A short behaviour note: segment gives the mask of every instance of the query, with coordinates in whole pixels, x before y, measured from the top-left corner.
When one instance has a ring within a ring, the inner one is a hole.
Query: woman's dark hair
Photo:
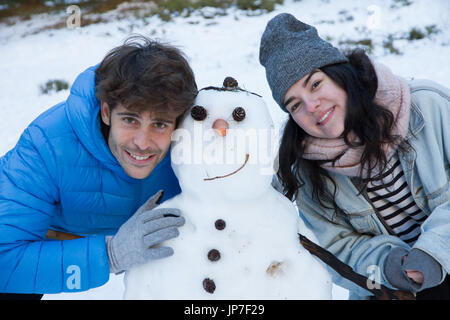
[[[152,110],[159,114],[170,113],[180,116],[192,106],[197,93],[197,87],[193,72],[180,50],[174,47],[157,42],[140,35],[133,35],[126,40],[123,45],[115,48],[108,53],[96,70],[96,95],[99,100],[107,103],[111,110],[119,104],[128,109],[135,111]]]
[[[380,172],[372,178],[377,178],[386,168],[388,161],[383,150],[383,144],[396,144],[400,143],[400,137],[391,134],[394,123],[394,116],[390,111],[374,102],[374,98],[378,87],[377,77],[373,66],[370,60],[363,50],[358,49],[346,54],[349,62],[330,65],[319,68],[341,88],[347,93],[347,109],[342,136],[345,142],[350,148],[363,146],[361,161],[361,170],[359,176],[362,177],[362,168],[367,168],[369,177],[372,177],[373,169],[378,168]],[[328,172],[320,166],[325,162],[304,159],[303,155],[306,147],[304,141],[308,134],[289,115],[281,140],[279,152],[279,167],[277,175],[283,187],[285,195],[292,200],[297,197],[299,188],[305,184],[305,179],[309,179],[312,189],[312,198],[325,208],[334,209],[336,214],[339,210],[335,201],[336,184]],[[348,134],[351,130],[360,139],[358,143],[347,140]],[[333,185],[334,191],[327,187],[327,179]],[[359,192],[363,191],[367,184],[367,180],[362,186]],[[342,154],[329,161],[333,164]]]

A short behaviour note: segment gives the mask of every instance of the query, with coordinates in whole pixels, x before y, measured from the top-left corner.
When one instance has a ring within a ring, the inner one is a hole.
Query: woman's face
[[[302,78],[289,88],[285,96],[284,105],[290,113],[294,120],[305,132],[314,137],[331,139],[340,137],[344,130],[344,123],[347,106],[347,95],[345,91],[337,85],[323,72],[317,69]]]

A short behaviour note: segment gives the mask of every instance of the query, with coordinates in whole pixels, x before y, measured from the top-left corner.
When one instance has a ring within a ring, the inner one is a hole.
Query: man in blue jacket
[[[174,253],[171,248],[157,246],[163,241],[178,236],[178,228],[185,223],[178,209],[158,209],[157,204],[181,192],[178,182],[172,170],[169,151],[172,131],[176,128],[178,120],[193,103],[197,90],[193,72],[179,50],[141,37],[132,37],[121,46],[112,50],[98,66],[89,68],[77,77],[67,100],[47,110],[26,128],[15,147],[0,159],[0,292],[34,294],[82,291],[105,284],[108,280],[110,272],[119,273],[134,265],[152,259],[163,258]]]

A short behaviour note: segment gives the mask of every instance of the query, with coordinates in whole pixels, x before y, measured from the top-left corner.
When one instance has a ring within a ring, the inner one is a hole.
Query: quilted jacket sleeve
[[[59,195],[57,176],[58,169],[54,159],[53,152],[42,130],[32,125],[22,135],[16,147],[0,159],[0,292],[19,293],[49,293],[82,291],[99,286],[107,282],[109,277],[109,269],[104,236],[94,236],[73,240],[59,241],[45,239],[46,233],[54,214],[58,207]]]

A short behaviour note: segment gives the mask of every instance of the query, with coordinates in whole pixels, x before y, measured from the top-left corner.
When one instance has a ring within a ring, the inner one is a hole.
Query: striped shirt
[[[367,187],[367,193],[369,198],[374,206],[379,212],[385,221],[396,234],[401,239],[411,246],[413,245],[420,235],[421,231],[420,227],[427,217],[416,204],[413,198],[409,187],[407,184],[401,164],[396,152],[395,154],[389,161],[386,171],[376,180],[370,178]]]

